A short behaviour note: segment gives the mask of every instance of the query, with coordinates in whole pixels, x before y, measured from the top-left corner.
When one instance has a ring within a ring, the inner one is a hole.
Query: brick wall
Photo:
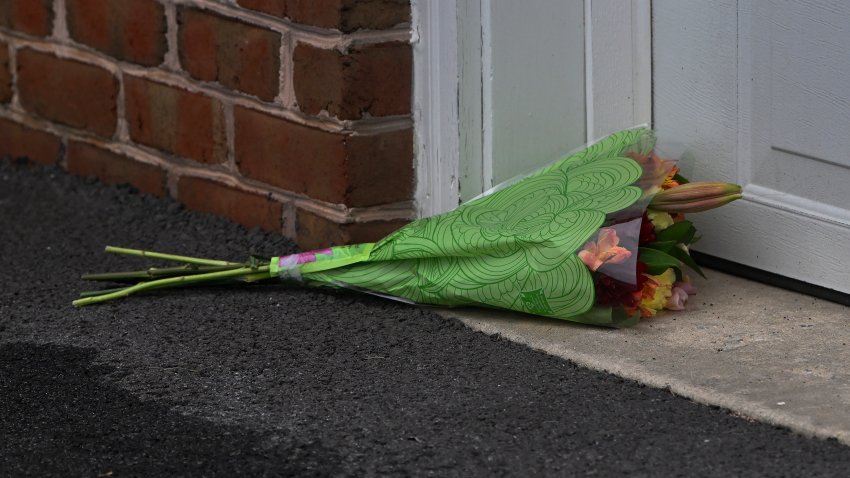
[[[224,215],[243,224],[281,232],[307,247],[376,240],[414,216],[413,138],[411,113],[412,61],[409,0],[0,0],[0,156],[27,157],[39,163],[57,163],[74,174],[93,175],[108,183],[130,183],[146,193],[172,196],[194,209]]]

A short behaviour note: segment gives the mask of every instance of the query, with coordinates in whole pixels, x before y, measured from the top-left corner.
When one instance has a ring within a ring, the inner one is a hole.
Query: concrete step
[[[665,312],[632,328],[620,330],[600,328],[526,315],[481,309],[440,309],[444,316],[457,318],[473,329],[501,336],[592,369],[600,370],[670,391],[698,402],[726,408],[746,417],[791,429],[805,435],[836,439],[850,446],[850,307],[844,306],[718,272],[707,270],[708,280],[695,280],[699,293],[690,299],[687,311]]]

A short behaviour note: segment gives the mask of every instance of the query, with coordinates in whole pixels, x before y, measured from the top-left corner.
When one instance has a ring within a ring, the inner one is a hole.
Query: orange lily
[[[589,241],[578,254],[579,258],[584,262],[591,271],[595,271],[600,267],[606,263],[617,264],[621,263],[631,257],[631,251],[619,246],[619,238],[616,231],[612,228],[605,228],[600,231],[597,241]]]
[[[742,188],[738,185],[720,182],[693,182],[661,191],[654,196],[648,207],[653,210],[671,213],[681,213],[700,212],[719,207],[742,197]]]

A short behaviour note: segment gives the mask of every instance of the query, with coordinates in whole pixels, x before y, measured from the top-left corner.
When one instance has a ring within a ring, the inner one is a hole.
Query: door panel
[[[482,4],[484,36],[484,92],[486,99],[484,114],[485,134],[489,131],[492,156],[492,183],[486,188],[550,163],[561,155],[583,144],[586,138],[584,13],[583,2],[556,0],[537,0],[533,2],[493,1],[483,0]],[[485,135],[485,148],[489,139]]]
[[[458,0],[459,88],[459,191],[461,200],[468,200],[494,185],[542,166],[583,145],[618,130],[649,122],[651,118],[651,29],[649,0],[536,0],[532,3],[495,0]]]
[[[801,153],[805,157],[834,162],[850,168],[850,101],[847,90],[850,83],[850,2],[802,2],[772,1],[760,2],[753,16],[753,28],[756,35],[768,37],[771,41],[757,43],[757,50],[768,49],[770,64],[759,63],[758,75],[770,75],[770,82],[757,87],[758,92],[767,94],[756,96],[757,101],[770,101],[771,143],[774,148]]]
[[[753,0],[705,2],[693,0],[654,0],[654,123],[662,138],[683,143],[695,157],[694,177],[739,182],[745,186],[745,199],[720,210],[694,216],[706,238],[695,247],[699,251],[850,294],[850,128],[850,101],[847,88],[850,77],[850,56],[845,48],[850,44],[850,6],[840,0],[816,1]]]
[[[545,165],[584,143],[586,136],[586,114],[584,1],[538,0],[528,3],[493,0],[465,0],[458,3],[459,71],[460,157],[459,178],[461,200],[468,200],[497,184]]]
[[[848,87],[850,83],[850,4],[842,2],[793,1],[757,1],[751,17],[753,48],[752,122],[753,138],[751,183],[837,207],[850,207],[850,106]]]

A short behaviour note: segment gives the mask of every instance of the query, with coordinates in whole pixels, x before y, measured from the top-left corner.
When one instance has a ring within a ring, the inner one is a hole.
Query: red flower
[[[641,297],[641,293],[647,280],[645,275],[646,269],[646,264],[638,260],[636,270],[636,284],[631,284],[617,280],[603,274],[597,274],[595,284],[597,300],[597,304],[605,306],[617,307],[620,306],[624,307],[629,314],[635,313],[640,303]]]
[[[649,243],[654,241],[656,238],[654,226],[653,226],[645,211],[642,218],[640,233],[639,238],[639,245],[642,246]]]

